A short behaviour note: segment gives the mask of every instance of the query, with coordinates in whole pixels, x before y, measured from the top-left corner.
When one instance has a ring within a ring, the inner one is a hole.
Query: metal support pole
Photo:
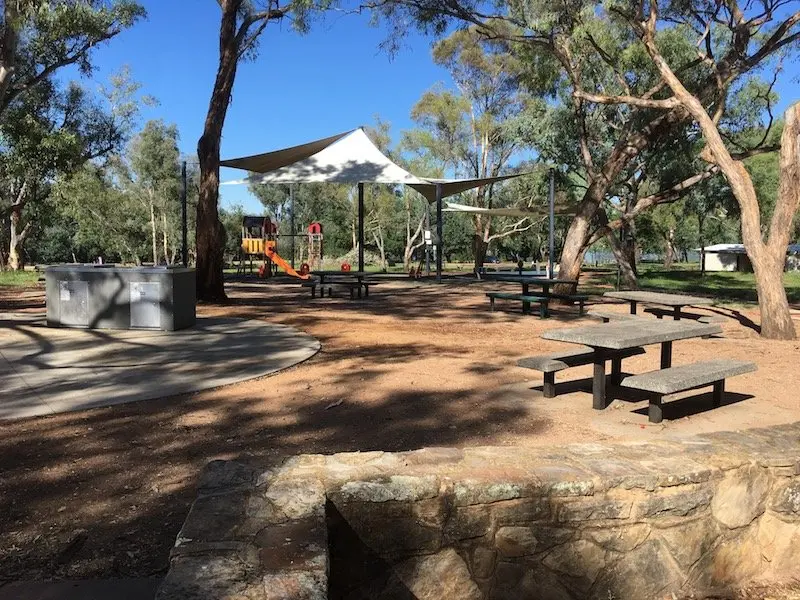
[[[424,239],[425,243],[424,245],[425,251],[426,276],[429,277],[431,273],[430,256],[430,251],[431,245],[426,242],[428,241]],[[430,208],[429,204],[426,199],[425,204],[425,231],[423,234],[423,239],[425,232],[430,233]]]
[[[442,203],[442,185],[438,183],[436,185],[436,199],[437,221],[437,245],[436,260],[437,282],[441,282],[442,275],[443,253],[443,236]]]
[[[183,161],[181,167],[181,194],[180,198],[181,202],[182,224],[182,262],[184,267],[188,267],[188,233],[187,210],[187,165],[186,161]]]
[[[358,271],[364,271],[364,183],[358,183]]]
[[[292,268],[295,269],[295,235],[296,231],[295,226],[295,185],[290,184],[289,188],[290,202],[290,210],[291,250],[290,263]]]
[[[548,269],[548,274],[550,278],[554,278],[554,215],[555,193],[554,169],[550,167],[549,174],[549,246]]]

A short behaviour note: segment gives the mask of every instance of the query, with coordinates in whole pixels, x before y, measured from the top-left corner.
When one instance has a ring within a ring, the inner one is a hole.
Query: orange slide
[[[268,259],[276,264],[288,274],[295,277],[306,280],[310,278],[310,274],[301,274],[291,267],[291,265],[278,255],[275,249],[276,241],[267,240],[265,243],[265,254]]]

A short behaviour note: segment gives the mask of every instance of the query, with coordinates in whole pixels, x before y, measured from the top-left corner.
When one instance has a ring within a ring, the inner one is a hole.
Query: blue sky
[[[370,27],[367,15],[331,13],[304,35],[297,34],[286,25],[271,24],[262,37],[258,59],[240,66],[224,130],[222,145],[222,158],[263,152],[316,139],[374,122],[374,114],[391,123],[396,141],[402,130],[411,126],[410,111],[423,92],[438,82],[449,82],[449,73],[433,64],[430,51],[431,40],[418,35],[409,36],[402,51],[392,58],[378,48],[386,36],[386,30]],[[144,0],[149,18],[115,38],[111,43],[97,50],[94,58],[98,68],[93,79],[102,80],[125,64],[130,66],[133,78],[143,84],[142,92],[154,96],[160,105],[142,110],[142,122],[157,117],[179,126],[181,151],[194,154],[202,128],[217,64],[220,7],[212,0]],[[241,203],[249,210],[261,213],[261,205],[247,191],[245,186],[222,186],[222,204]],[[242,177],[241,171],[222,169],[222,181]]]

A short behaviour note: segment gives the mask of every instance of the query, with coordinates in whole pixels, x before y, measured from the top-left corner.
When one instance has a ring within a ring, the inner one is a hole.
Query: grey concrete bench
[[[698,321],[704,323],[711,324],[724,323],[728,321],[724,316],[718,315],[709,315],[707,316],[702,316],[698,318]]]
[[[714,407],[719,407],[723,399],[726,378],[754,371],[758,368],[754,363],[740,360],[719,359],[653,371],[648,373],[626,377],[622,382],[623,387],[634,389],[646,392],[650,395],[650,401],[648,414],[650,422],[657,423],[662,421],[662,400],[668,395],[703,387],[713,384],[713,401]]]
[[[538,304],[540,317],[545,318],[549,317],[548,308],[549,298],[543,296],[519,294],[503,292],[487,292],[486,295],[490,301],[490,310],[494,312],[495,304],[495,300],[499,299],[521,301],[523,304],[523,312],[526,312],[526,308],[531,304]]]
[[[607,323],[611,321],[626,321],[640,319],[644,318],[637,315],[633,315],[625,313],[614,312],[610,311],[593,310],[587,314],[588,316],[599,319],[604,323]]]
[[[696,320],[703,323],[721,323],[726,322],[726,318],[720,315],[700,315],[682,312],[680,317],[684,318]],[[655,307],[648,307],[643,310],[648,313],[653,314],[656,318],[661,319],[665,317],[672,318],[674,315],[674,311]]]
[[[587,365],[594,362],[595,351],[591,347],[585,346],[578,347],[564,351],[520,359],[517,363],[519,367],[531,369],[543,372],[544,376],[543,395],[547,398],[555,397],[555,373],[571,367]],[[621,359],[636,355],[644,354],[645,350],[641,346],[618,351],[608,351],[612,361],[612,380],[618,383],[621,378]]]

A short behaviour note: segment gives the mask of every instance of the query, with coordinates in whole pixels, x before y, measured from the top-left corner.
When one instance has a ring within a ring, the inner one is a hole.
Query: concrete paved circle
[[[44,319],[28,315],[3,315],[0,324],[0,420],[53,414],[198,391],[271,374],[308,359],[321,348],[318,340],[291,327],[254,320],[215,318],[198,318],[195,328],[175,332],[91,330],[46,327]]]

